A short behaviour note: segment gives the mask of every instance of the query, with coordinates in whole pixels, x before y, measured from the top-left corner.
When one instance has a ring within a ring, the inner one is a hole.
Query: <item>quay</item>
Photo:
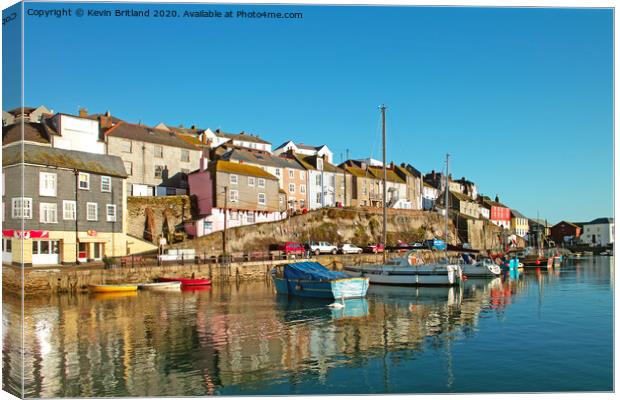
[[[191,262],[156,265],[135,263],[133,267],[129,265],[116,268],[106,268],[102,265],[82,266],[66,266],[34,267],[22,268],[15,266],[3,264],[2,288],[8,293],[20,294],[22,289],[22,271],[23,273],[23,291],[26,296],[62,293],[74,293],[87,291],[88,285],[150,282],[162,276],[192,276],[211,279],[214,283],[236,281],[255,281],[269,278],[269,272],[274,266],[300,260],[287,260],[234,261],[227,264],[223,263],[195,263]],[[344,264],[354,265],[364,263],[378,263],[383,258],[381,254],[348,254],[344,255],[320,255],[309,259],[317,261],[331,269],[340,270]]]

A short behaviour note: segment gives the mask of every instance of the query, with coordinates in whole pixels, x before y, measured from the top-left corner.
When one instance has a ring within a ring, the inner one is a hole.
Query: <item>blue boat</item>
[[[364,298],[368,289],[369,282],[368,278],[362,277],[350,277],[344,273],[330,270],[316,262],[298,262],[277,266],[270,271],[278,294],[285,294],[295,296],[334,299]]]

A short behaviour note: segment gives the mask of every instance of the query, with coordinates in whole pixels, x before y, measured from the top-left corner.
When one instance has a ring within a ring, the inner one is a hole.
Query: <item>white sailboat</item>
[[[463,274],[468,277],[496,277],[501,274],[501,270],[500,266],[488,258],[483,258],[483,259],[474,263],[470,264],[464,264],[461,266]]]
[[[369,284],[400,285],[456,285],[460,283],[462,275],[461,267],[457,264],[452,264],[447,261],[443,262],[424,263],[423,259],[417,255],[416,251],[409,251],[405,256],[387,260],[384,252],[383,264],[352,266],[345,266],[344,270],[348,275],[356,277],[360,276],[369,278]],[[384,172],[383,183],[383,243],[385,244],[387,236],[386,183],[385,129],[385,106],[381,106],[383,134],[383,168]],[[446,206],[445,218],[446,246],[448,242],[447,220],[448,216],[447,207]],[[448,187],[447,177],[448,173],[448,158],[446,158],[446,188]],[[448,191],[446,190],[446,199]]]

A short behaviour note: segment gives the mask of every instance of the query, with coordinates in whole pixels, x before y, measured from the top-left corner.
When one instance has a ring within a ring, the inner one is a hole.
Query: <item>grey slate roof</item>
[[[614,222],[613,218],[598,218],[586,223],[586,225],[595,224],[610,224]]]
[[[125,178],[127,177],[126,171],[122,160],[120,157],[108,155],[91,153],[47,147],[30,144],[24,144],[24,163],[45,166],[50,166],[63,168],[76,169],[80,171]],[[21,146],[11,146],[3,149],[2,162],[3,167],[22,163],[22,159]]]
[[[105,132],[105,136],[118,137],[128,139],[181,148],[193,150],[199,150],[199,147],[193,145],[181,139],[173,132],[157,129],[142,125],[130,124],[122,121]]]

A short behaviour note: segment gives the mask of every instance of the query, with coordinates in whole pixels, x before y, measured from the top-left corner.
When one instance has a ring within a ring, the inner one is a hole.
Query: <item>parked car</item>
[[[413,242],[415,243],[410,243],[410,246],[414,248],[424,248],[424,245],[423,244],[418,242]]]
[[[310,252],[315,254],[315,255],[331,253],[332,254],[337,254],[338,250],[338,247],[327,242],[314,242],[312,241],[307,243],[306,247]]]
[[[352,244],[347,243],[340,246],[340,252],[343,254],[361,254],[363,251],[363,249]]]
[[[441,251],[446,250],[447,247],[445,241],[438,239],[429,239],[424,242],[425,247],[429,248],[430,249],[437,250]]]
[[[300,243],[296,242],[286,242],[278,246],[278,250],[284,253],[288,256],[289,255],[297,255],[302,256],[305,254],[305,250],[304,246]]]
[[[383,244],[377,243],[379,244],[369,244],[364,248],[364,252],[371,253],[383,253],[385,249],[385,247]]]

